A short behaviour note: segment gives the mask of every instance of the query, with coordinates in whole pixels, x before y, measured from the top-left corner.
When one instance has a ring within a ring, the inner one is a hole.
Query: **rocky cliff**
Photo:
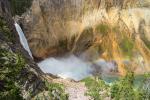
[[[19,38],[17,33],[15,29],[14,22],[12,18],[12,16],[10,4],[7,0],[0,0],[0,99],[3,100],[10,100],[10,99],[14,100],[19,99],[19,100],[26,99],[30,99],[45,90],[46,87],[44,82],[43,73],[37,66],[35,62],[31,59],[27,52],[24,50],[19,41]]]
[[[21,16],[21,20],[20,21],[26,34],[30,46],[33,54],[36,58],[40,58],[42,59],[46,58],[50,56],[57,56],[66,53],[71,53],[80,54],[84,52],[84,54],[88,59],[93,60],[100,58],[103,58],[107,60],[115,60],[119,67],[119,72],[124,73],[124,69],[128,69],[128,67],[133,70],[137,73],[142,73],[150,70],[149,61],[150,53],[149,48],[150,50],[150,33],[149,35],[150,29],[150,4],[149,0],[89,0],[33,0],[31,8]]]

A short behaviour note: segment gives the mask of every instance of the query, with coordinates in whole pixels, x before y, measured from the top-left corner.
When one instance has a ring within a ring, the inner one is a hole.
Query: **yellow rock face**
[[[126,69],[123,63],[125,60],[129,60],[133,59],[136,63],[136,58],[131,54],[139,53],[140,57],[146,62],[144,62],[145,70],[150,69],[148,64],[149,60],[149,49],[147,45],[150,41],[150,11],[149,7],[150,3],[149,0],[145,0],[141,1],[137,0],[122,0],[118,1],[114,0],[34,0],[32,6],[29,11],[28,11],[22,15],[23,19],[22,23],[31,49],[33,54],[35,57],[44,58],[55,55],[57,56],[62,53],[67,53],[69,52],[78,53],[76,54],[85,52],[87,56],[93,54],[90,59],[98,59],[99,56],[107,60],[115,60],[118,64],[119,72],[124,74]],[[100,27],[101,32],[97,32],[96,29],[97,26],[104,23],[108,25]],[[83,31],[88,28],[92,28],[93,32],[89,33],[84,33]],[[141,39],[136,39],[137,33]],[[121,43],[124,44],[125,47],[120,47]],[[147,44],[146,46],[144,41],[142,39],[146,40]],[[139,67],[135,67],[134,70],[138,70]],[[127,42],[124,38],[130,39]],[[139,62],[134,65],[139,65]],[[106,32],[108,34],[102,34]],[[134,50],[130,50],[131,47]],[[127,53],[124,51],[127,50]],[[124,49],[122,52],[122,48]]]

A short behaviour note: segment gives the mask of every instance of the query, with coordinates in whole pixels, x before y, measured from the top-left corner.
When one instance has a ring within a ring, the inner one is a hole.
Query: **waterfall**
[[[27,40],[20,26],[20,25],[15,22],[15,24],[14,24],[19,36],[20,40],[21,43],[25,50],[28,52],[32,59],[33,57],[29,47]]]

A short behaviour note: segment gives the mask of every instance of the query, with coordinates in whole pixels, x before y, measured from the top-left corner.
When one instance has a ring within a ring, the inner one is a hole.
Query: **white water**
[[[14,24],[18,33],[20,40],[21,43],[24,48],[29,54],[31,57],[31,59],[32,57],[33,59],[32,54],[29,47],[27,40],[20,26],[18,26],[20,25],[15,22],[15,24]]]
[[[43,62],[38,63],[38,65],[43,72],[46,73],[50,73],[54,75],[56,75],[62,78],[67,79],[72,79],[76,81],[82,80],[83,79],[89,76],[91,76],[95,74],[95,73],[110,74],[108,73],[115,69],[116,66],[112,63],[110,62],[106,62],[106,61],[101,59],[94,62],[94,65],[93,63],[84,61],[78,57],[77,57],[73,55],[72,55],[64,58],[52,58],[52,57],[42,61]]]
[[[84,61],[73,55],[72,55],[66,58],[57,58],[59,59],[53,58],[49,58],[39,63],[38,64],[41,69],[44,73],[50,73],[54,75],[56,75],[62,78],[67,79],[72,79],[76,81],[78,81],[84,78],[93,75],[91,74],[93,70],[90,63]]]

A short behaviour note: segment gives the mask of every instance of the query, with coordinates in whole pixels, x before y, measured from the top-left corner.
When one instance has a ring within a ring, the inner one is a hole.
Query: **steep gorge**
[[[0,75],[0,99],[6,100],[9,99],[28,99],[26,100],[35,99],[55,99],[61,99],[68,100],[68,95],[65,93],[69,93],[69,100],[77,99],[81,100],[100,98],[104,99],[127,98],[138,100],[141,98],[150,99],[149,82],[149,74],[146,73],[150,71],[150,33],[150,4],[149,0],[74,0],[32,0],[8,0],[0,0]],[[20,34],[23,34],[20,29],[22,28],[28,41],[21,42]],[[134,81],[137,81],[139,77],[143,77],[139,80],[142,84],[139,88],[134,88],[138,83],[134,85]],[[117,82],[112,82],[113,78],[119,77],[126,74],[126,76],[120,78]],[[96,76],[85,79],[86,76],[91,76],[91,74]],[[29,44],[32,54],[31,55],[29,48],[25,48]],[[87,97],[85,94],[87,92],[92,94]],[[111,76],[110,78],[104,79],[106,75]],[[116,98],[112,96],[116,94]],[[79,81],[79,80],[84,79],[86,80]],[[134,75],[134,73],[139,75]],[[61,84],[65,86],[64,88]]]
[[[149,65],[149,50],[150,36],[149,32],[150,32],[149,28],[150,22],[150,9],[149,11],[150,3],[148,0],[113,0],[71,0],[67,1],[63,0],[33,0],[31,8],[21,16],[20,22],[22,25],[25,32],[32,52],[36,59],[37,58],[44,59],[50,57],[59,56],[66,53],[66,54],[71,53],[79,55],[82,54],[89,60],[95,61],[100,58],[110,61],[114,60],[118,64],[119,72],[125,73],[125,69],[131,69],[137,73],[143,73],[150,70]],[[141,65],[146,67],[141,70]],[[139,36],[139,39],[135,38]],[[123,63],[127,61],[129,63]]]

